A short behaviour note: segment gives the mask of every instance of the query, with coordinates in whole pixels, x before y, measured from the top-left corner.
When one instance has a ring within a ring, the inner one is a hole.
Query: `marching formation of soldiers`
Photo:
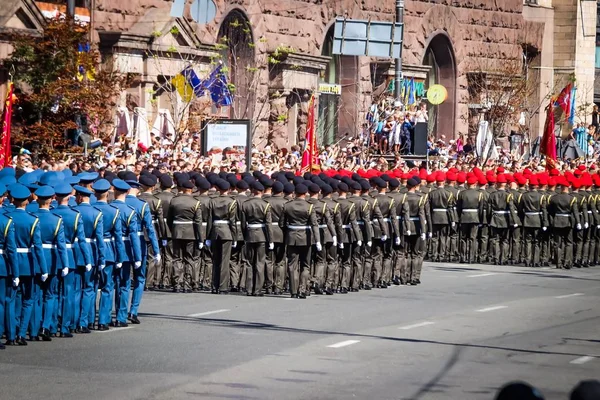
[[[600,249],[600,176],[581,169],[561,175],[557,170],[535,174],[528,172],[508,174],[501,168],[484,172],[475,167],[469,174],[452,169],[428,174],[425,170],[409,172],[335,171],[297,176],[293,172],[228,174],[177,173],[171,175],[145,170],[138,176],[132,172],[84,172],[74,177],[70,170],[60,172],[36,170],[16,178],[13,168],[0,169],[0,313],[0,336],[6,336],[6,345],[27,345],[27,340],[51,341],[53,337],[65,337],[140,323],[138,312],[144,291],[164,289],[180,292],[210,291],[215,294],[244,291],[248,296],[283,295],[304,299],[312,293],[330,295],[400,285],[419,285],[423,261],[472,263],[519,264],[535,267],[554,262],[558,268],[596,266]]]

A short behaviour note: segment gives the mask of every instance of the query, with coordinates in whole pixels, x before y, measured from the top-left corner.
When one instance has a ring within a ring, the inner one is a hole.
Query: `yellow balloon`
[[[434,105],[438,105],[442,103],[447,99],[448,95],[447,89],[443,85],[435,84],[428,88],[427,93],[427,98],[430,103]]]

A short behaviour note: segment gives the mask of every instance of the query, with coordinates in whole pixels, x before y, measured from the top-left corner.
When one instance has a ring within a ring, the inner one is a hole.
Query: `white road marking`
[[[116,332],[131,329],[133,328],[133,326],[130,326],[126,327],[119,328],[115,327],[112,327],[108,330],[106,331],[102,331],[94,330],[91,332],[103,333]]]
[[[594,359],[594,357],[588,356],[584,356],[575,359],[570,362],[570,364],[574,364],[579,365],[586,363]]]
[[[554,296],[556,297],[554,298],[561,299],[567,298],[580,296],[585,295],[582,293],[575,293],[571,294],[558,296]]]
[[[469,278],[487,277],[488,276],[498,275],[498,273],[481,273],[483,274],[478,274],[466,276]]]
[[[361,342],[358,340],[346,340],[348,341],[344,341],[327,346],[327,347],[332,348],[339,348],[344,347],[355,344]]]
[[[207,312],[192,314],[186,316],[190,317],[200,317],[214,314],[226,312],[231,311],[228,309],[221,309],[219,310],[207,311]]]
[[[297,298],[285,297],[287,298],[283,298],[283,300],[289,301],[296,300],[300,300]],[[313,296],[307,296],[306,299],[301,299],[304,300],[308,300],[319,297],[315,295],[311,295]]]
[[[422,327],[435,324],[434,322],[426,321],[424,322],[415,324],[402,327],[401,327],[398,329],[407,330],[415,328]]]
[[[494,311],[502,309],[508,308],[508,306],[493,306],[495,307],[490,307],[477,310],[477,312],[487,312]]]

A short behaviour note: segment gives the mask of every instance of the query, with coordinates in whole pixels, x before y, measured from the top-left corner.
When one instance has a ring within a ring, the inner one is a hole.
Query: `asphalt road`
[[[197,399],[231,399],[248,400],[279,399],[493,399],[500,385],[519,378],[537,386],[548,399],[566,399],[572,387],[582,379],[600,378],[600,267],[570,271],[474,265],[427,264],[419,287],[399,287],[333,296],[312,296],[305,301],[271,297],[255,298],[232,295],[146,293],[142,304],[141,325],[61,339],[0,351],[0,399]]]

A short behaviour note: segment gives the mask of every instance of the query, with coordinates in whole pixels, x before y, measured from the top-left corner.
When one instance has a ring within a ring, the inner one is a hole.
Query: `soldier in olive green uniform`
[[[185,291],[190,292],[196,288],[197,280],[194,279],[194,271],[196,267],[194,264],[195,247],[203,247],[203,238],[201,234],[202,217],[199,202],[191,196],[194,185],[189,181],[179,182],[180,194],[171,201],[167,222],[172,234],[174,250],[174,283],[173,290],[183,292]]]
[[[551,221],[549,218],[548,225],[548,229],[539,233],[541,250],[540,251],[540,262],[542,266],[549,266],[552,259],[555,253],[555,250],[552,244],[554,235]],[[553,195],[556,195],[556,182],[554,177],[551,178],[542,176],[540,179],[542,184],[545,179],[547,186],[543,185],[540,191],[545,197],[544,201],[547,209]]]
[[[245,268],[243,268],[243,256],[244,238],[242,230],[239,229],[241,218],[241,204],[248,199],[246,193],[249,188],[248,182],[241,180],[243,181],[236,181],[235,186],[238,193],[231,196],[236,202],[238,207],[238,213],[236,222],[237,226],[235,240],[236,246],[232,248],[230,267],[230,283],[232,292],[244,291],[246,282],[245,275]]]
[[[490,230],[487,210],[490,194],[496,191],[495,185],[496,181],[496,177],[493,175],[488,175],[486,178],[487,187],[481,186],[480,182],[480,191],[482,194],[482,200],[484,204],[485,211],[481,219],[481,223],[478,229],[478,240],[477,263],[487,263],[489,259],[490,249]]]
[[[576,198],[579,218],[582,228],[577,230],[573,233],[574,250],[573,255],[573,266],[580,268],[582,264],[585,235],[585,230],[589,229],[587,195],[583,192],[580,191],[581,184],[581,180],[574,177],[571,183],[572,188],[571,196]]]
[[[555,245],[555,256],[556,268],[560,268],[571,269],[573,260],[572,258],[573,242],[573,230],[581,231],[582,227],[579,212],[577,198],[570,195],[569,192],[568,183],[564,177],[558,177],[557,182],[562,192],[551,197],[548,207],[548,212],[553,230]]]
[[[459,261],[459,244],[460,240],[459,229],[460,229],[458,222],[454,227],[449,227],[449,232],[447,252],[444,256],[444,260],[450,262]],[[446,190],[450,191],[455,199],[457,199],[460,191],[456,184],[457,175],[453,172],[448,172],[446,178],[447,176],[448,185],[446,186]]]
[[[306,290],[309,277],[311,253],[311,248],[314,243],[317,251],[321,251],[322,247],[314,205],[308,203],[305,198],[308,188],[303,184],[298,184],[295,189],[297,198],[285,204],[282,218],[279,222],[279,226],[284,230],[288,265],[288,271],[290,282],[290,287],[291,297],[305,299],[307,295]],[[307,230],[311,230],[312,236]]]
[[[357,222],[361,230],[364,241],[360,245],[356,242],[352,252],[352,266],[350,286],[350,291],[358,291],[363,279],[363,271],[366,266],[365,258],[370,258],[373,236],[373,226],[371,223],[371,216],[372,214],[371,203],[360,195],[362,187],[359,182],[353,181],[350,188],[355,194],[348,199],[356,204],[356,210]],[[369,261],[369,269],[371,264]],[[342,290],[345,288],[342,285]]]
[[[340,206],[339,209],[342,223],[343,235],[339,238],[340,256],[339,279],[335,279],[333,283],[327,282],[327,294],[336,289],[339,284],[341,294],[348,293],[352,270],[352,259],[354,252],[359,251],[362,244],[363,236],[357,220],[356,203],[346,197],[350,189],[345,182],[340,182],[337,187],[339,195],[337,201]]]
[[[548,218],[545,199],[544,195],[537,190],[539,184],[537,176],[531,176],[529,179],[530,190],[523,194],[519,207],[519,212],[523,217],[525,266],[540,267],[540,250],[539,233],[543,231],[547,231],[548,223]]]
[[[238,206],[236,200],[227,195],[230,188],[230,183],[221,179],[216,181],[216,185],[219,191],[220,195],[211,199],[209,206],[209,217],[207,224],[208,239],[206,241],[206,245],[212,248],[213,260],[213,275],[212,293],[217,294],[227,294],[230,289],[230,270],[231,248],[237,246],[236,240],[237,236],[237,210]]]
[[[403,230],[407,247],[407,266],[406,275],[401,279],[407,284],[416,285],[420,283],[420,278],[422,258],[422,251],[423,247],[420,242],[424,242],[426,233],[425,228],[426,223],[425,214],[425,198],[416,192],[418,181],[414,178],[410,178],[407,183],[409,189],[406,200],[402,206]]]
[[[589,226],[584,231],[584,242],[583,255],[581,263],[581,267],[589,267],[591,263],[595,249],[594,232],[596,229],[598,219],[597,204],[597,197],[592,191],[593,180],[589,174],[582,178],[582,184],[586,198],[588,222]]]
[[[264,187],[260,182],[253,182],[252,187],[253,196],[239,205],[241,212],[241,228],[244,234],[244,241],[245,245],[244,249],[243,258],[246,270],[246,290],[248,296],[263,296],[264,274],[266,266],[266,253],[267,245],[271,250],[275,249],[272,240],[272,220],[270,204],[261,198]]]
[[[283,197],[283,184],[280,182],[274,182],[272,188],[272,195],[265,200],[271,205],[272,225],[272,240],[275,247],[267,252],[266,285],[266,290],[267,294],[272,290],[274,294],[279,295],[283,293],[286,272],[285,259],[285,247],[283,231],[279,226],[279,222],[282,217],[285,204],[289,201]]]
[[[146,202],[150,210],[152,218],[152,223],[159,241],[165,236],[165,221],[163,212],[162,201],[157,197],[153,195],[153,190],[159,180],[153,175],[141,175],[139,179],[141,187],[141,192],[137,197]],[[149,256],[146,283],[147,287],[151,290],[157,288],[160,283],[162,278],[161,274],[162,270],[162,258],[157,260],[146,230],[144,230],[145,240],[146,238],[147,253]],[[166,244],[166,240],[162,239],[160,243],[164,248]]]
[[[380,211],[383,218],[381,223],[382,231],[380,240],[375,240],[373,246],[376,250],[374,252],[374,259],[381,252],[381,263],[374,262],[373,266],[372,277],[370,281],[364,281],[363,284],[366,290],[371,285],[381,288],[387,288],[392,282],[392,246],[395,238],[399,237],[399,231],[396,210],[395,199],[390,195],[386,193],[387,183],[381,178],[373,180],[379,192],[374,196],[374,200]]]
[[[213,269],[211,248],[208,246],[203,246],[202,248],[198,248],[198,258],[199,269],[198,280],[199,278],[198,287],[201,290],[211,290],[212,284],[212,273]],[[199,200],[202,219],[201,236],[206,239],[208,236],[207,228],[209,216],[209,206],[211,198],[209,196],[210,183],[204,178],[200,177],[196,179],[196,185],[198,192],[194,199]]]
[[[506,265],[509,254],[509,226],[516,227],[517,213],[513,200],[513,195],[507,192],[506,187],[506,177],[500,174],[497,179],[497,191],[490,195],[488,206],[488,220],[490,221],[491,233],[491,244],[493,252],[491,261],[497,265],[502,264]]]
[[[456,223],[456,213],[455,209],[456,201],[452,193],[445,188],[445,175],[439,172],[436,176],[437,187],[429,192],[429,203],[432,222],[431,228],[432,232],[430,260],[436,262],[444,261],[448,250],[449,228],[454,227]]]
[[[163,211],[164,231],[161,240],[163,259],[162,269],[159,274],[159,283],[158,288],[161,289],[172,286],[173,272],[173,243],[170,229],[167,223],[167,217],[169,213],[170,203],[175,196],[172,192],[173,180],[168,174],[164,174],[159,177],[161,191],[155,194],[155,195],[159,200],[160,198]]]
[[[333,295],[334,291],[337,287],[336,278],[339,277],[338,267],[338,246],[341,245],[344,232],[342,221],[342,215],[340,210],[341,206],[338,202],[332,199],[333,188],[329,185],[326,184],[321,187],[323,197],[322,200],[326,203],[331,215],[332,220],[335,228],[337,243],[334,243],[333,240],[325,245],[326,259],[326,269],[324,287],[325,293],[328,295]]]
[[[391,281],[396,285],[400,285],[400,259],[404,260],[403,242],[403,238],[401,218],[401,214],[399,214],[397,210],[401,210],[403,201],[406,199],[406,193],[401,193],[399,189],[400,182],[396,179],[392,179],[388,182],[391,190],[388,194],[394,201],[394,206],[395,221],[392,221],[393,229],[398,229],[394,233],[396,236],[392,245],[391,266],[390,272],[392,276]]]
[[[470,263],[476,261],[478,230],[482,220],[486,217],[485,212],[485,203],[483,197],[484,196],[476,187],[478,180],[475,176],[467,177],[468,188],[459,193],[456,205],[458,215],[460,219],[460,246],[461,262]]]
[[[337,246],[337,235],[330,209],[325,201],[319,199],[320,187],[314,183],[309,183],[308,186],[310,197],[307,201],[314,206],[314,208],[319,226],[320,236],[322,240],[322,251],[314,251],[314,271],[312,277],[313,286],[315,294],[323,294],[325,287],[325,278],[327,254],[327,249],[333,245]]]

